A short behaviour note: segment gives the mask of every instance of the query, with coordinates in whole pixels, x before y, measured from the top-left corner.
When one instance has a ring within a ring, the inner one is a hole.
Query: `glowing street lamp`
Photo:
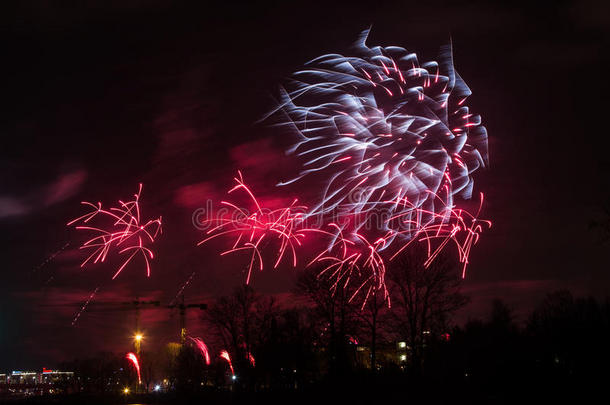
[[[141,347],[141,343],[143,339],[143,335],[139,332],[134,335],[134,344],[136,353],[138,357],[140,357]]]

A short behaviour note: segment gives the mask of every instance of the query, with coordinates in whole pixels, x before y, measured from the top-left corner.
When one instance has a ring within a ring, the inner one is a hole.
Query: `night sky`
[[[244,257],[218,258],[218,245],[195,247],[202,234],[191,225],[192,211],[223,196],[238,168],[243,170],[249,183],[265,197],[291,199],[272,188],[289,164],[283,152],[291,140],[257,121],[273,107],[279,84],[308,60],[326,53],[347,53],[360,32],[372,25],[368,44],[403,46],[426,60],[435,60],[440,47],[452,40],[456,68],[474,92],[467,104],[481,116],[489,134],[490,168],[475,173],[475,190],[487,193],[484,215],[495,222],[474,250],[464,288],[473,300],[458,318],[483,317],[492,297],[504,299],[522,317],[547,292],[566,287],[578,295],[607,296],[610,286],[608,242],[590,224],[605,219],[603,208],[610,201],[607,160],[607,82],[610,11],[604,1],[418,2],[277,2],[264,5],[228,3],[222,6],[175,6],[163,1],[91,1],[88,6],[60,7],[45,1],[34,1],[0,13],[2,45],[2,96],[0,168],[0,370],[51,367],[63,360],[107,350],[128,350],[134,321],[132,312],[85,312],[74,327],[70,325],[77,307],[99,286],[98,302],[158,299],[166,305],[194,271],[196,276],[186,290],[187,302],[202,302],[229,291],[244,281]],[[82,236],[64,225],[84,212],[79,201],[101,201],[108,204],[136,193],[138,182],[144,182],[142,205],[146,217],[164,216],[164,233],[157,244],[151,279],[147,279],[143,265],[132,266],[111,282],[117,260],[80,270]],[[143,324],[152,346],[177,340],[178,316],[167,308],[143,312]],[[254,288],[283,298],[292,290],[296,271],[283,268],[255,275]],[[192,334],[206,335],[197,311],[188,315]]]

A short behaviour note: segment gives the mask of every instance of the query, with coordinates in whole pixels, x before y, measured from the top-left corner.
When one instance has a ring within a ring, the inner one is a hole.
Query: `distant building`
[[[406,342],[402,341],[394,343],[381,343],[376,346],[376,364],[378,369],[391,365],[398,366],[404,369],[407,361],[407,352],[409,348]],[[356,351],[357,351],[356,358],[357,362],[361,367],[370,368],[371,364],[371,352],[370,347],[363,345],[358,345]]]
[[[44,368],[43,369],[42,373],[38,373],[39,383],[48,383],[52,384],[63,383],[67,383],[74,379],[74,372],[66,371],[51,370]]]
[[[5,398],[18,398],[41,395],[61,393],[66,392],[75,382],[73,372],[66,371],[50,370],[43,368],[43,372],[25,371],[13,371],[9,374],[0,374],[0,399]]]

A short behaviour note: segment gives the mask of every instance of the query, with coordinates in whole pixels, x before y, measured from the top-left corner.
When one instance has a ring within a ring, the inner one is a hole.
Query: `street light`
[[[134,335],[134,344],[137,356],[140,357],[141,347],[141,342],[143,338],[143,335],[139,332]]]

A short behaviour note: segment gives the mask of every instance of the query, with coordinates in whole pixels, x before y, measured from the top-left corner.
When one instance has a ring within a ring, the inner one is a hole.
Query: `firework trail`
[[[483,193],[480,193],[480,203],[477,212],[473,214],[464,209],[449,209],[440,214],[428,212],[431,218],[426,224],[418,224],[417,230],[412,238],[393,254],[390,259],[393,259],[406,249],[414,241],[426,243],[428,256],[423,266],[428,267],[443,249],[451,242],[457,246],[459,262],[462,263],[462,278],[465,277],[468,260],[471,249],[478,241],[483,228],[490,228],[493,224],[488,220],[479,219],[479,215],[483,205],[484,198]]]
[[[33,269],[32,272],[34,273],[36,272],[45,266],[49,263],[62,252],[70,245],[70,242],[66,242],[64,245],[49,256],[42,262]]]
[[[334,294],[338,288],[343,289],[355,282],[356,286],[349,299],[350,303],[362,290],[367,290],[362,304],[363,308],[372,291],[377,290],[382,292],[384,298],[390,306],[390,298],[385,282],[385,274],[386,270],[385,263],[379,252],[379,248],[384,246],[384,239],[380,238],[373,244],[367,241],[365,237],[360,234],[355,234],[362,245],[355,247],[356,243],[343,237],[342,233],[339,231],[330,247],[323,251],[310,262],[309,266],[317,264],[323,267],[318,273],[318,278],[326,277],[333,281],[329,290]],[[334,222],[329,225],[338,228]]]
[[[189,335],[188,339],[192,341],[200,352],[205,361],[206,365],[210,365],[210,358],[209,351],[207,346],[203,341],[202,339],[195,337],[190,337]]]
[[[185,288],[190,284],[193,279],[195,275],[194,271],[188,278],[182,286],[181,286],[176,295],[172,300],[169,305],[170,306],[174,305],[178,299],[184,292]]]
[[[91,301],[97,293],[99,291],[100,287],[96,287],[94,291],[92,292],[84,303],[79,310],[75,315],[71,323],[72,326],[76,326],[75,325],[80,317],[84,312],[88,306]]]
[[[228,352],[229,351],[223,350],[220,353],[219,357],[227,361],[231,371],[231,373],[233,376],[235,375],[233,367],[231,358]]]
[[[247,354],[247,358],[252,367],[255,367],[256,365],[255,359],[252,353],[248,352]]]
[[[238,176],[234,178],[236,185],[227,192],[230,194],[239,190],[246,194],[254,207],[252,213],[247,209],[227,201],[221,201],[221,205],[227,207],[229,211],[215,218],[205,221],[202,225],[210,227],[206,232],[207,237],[199,242],[198,246],[223,235],[234,237],[232,247],[222,252],[221,256],[242,251],[250,252],[250,258],[246,280],[246,284],[249,284],[252,272],[255,267],[262,271],[264,267],[263,256],[260,251],[262,244],[273,240],[278,242],[277,257],[272,267],[277,269],[284,257],[289,256],[293,267],[297,266],[297,248],[301,246],[307,233],[327,233],[318,229],[304,227],[303,221],[307,207],[296,205],[297,198],[287,207],[279,209],[272,209],[262,206],[252,191],[244,181],[242,173],[238,171]]]
[[[89,202],[82,202],[83,205],[90,207],[92,211],[69,222],[68,226],[80,223],[75,229],[92,232],[97,235],[85,242],[80,248],[93,251],[81,264],[82,268],[89,262],[95,263],[104,262],[108,254],[114,250],[118,250],[118,255],[129,254],[127,258],[114,274],[112,279],[116,278],[138,253],[143,257],[146,265],[147,276],[150,276],[150,261],[154,258],[153,251],[144,244],[152,244],[161,232],[161,217],[153,220],[143,221],[141,217],[140,203],[139,202],[142,190],[142,184],[140,183],[138,192],[134,195],[134,199],[126,202],[120,201],[118,206],[104,209],[101,203],[94,204]],[[106,222],[107,226],[92,226],[88,224],[96,218],[100,218]]]
[[[134,353],[130,352],[126,354],[126,358],[132,363],[137,372],[138,378],[138,383],[142,383],[141,382],[140,365],[137,357]]]

